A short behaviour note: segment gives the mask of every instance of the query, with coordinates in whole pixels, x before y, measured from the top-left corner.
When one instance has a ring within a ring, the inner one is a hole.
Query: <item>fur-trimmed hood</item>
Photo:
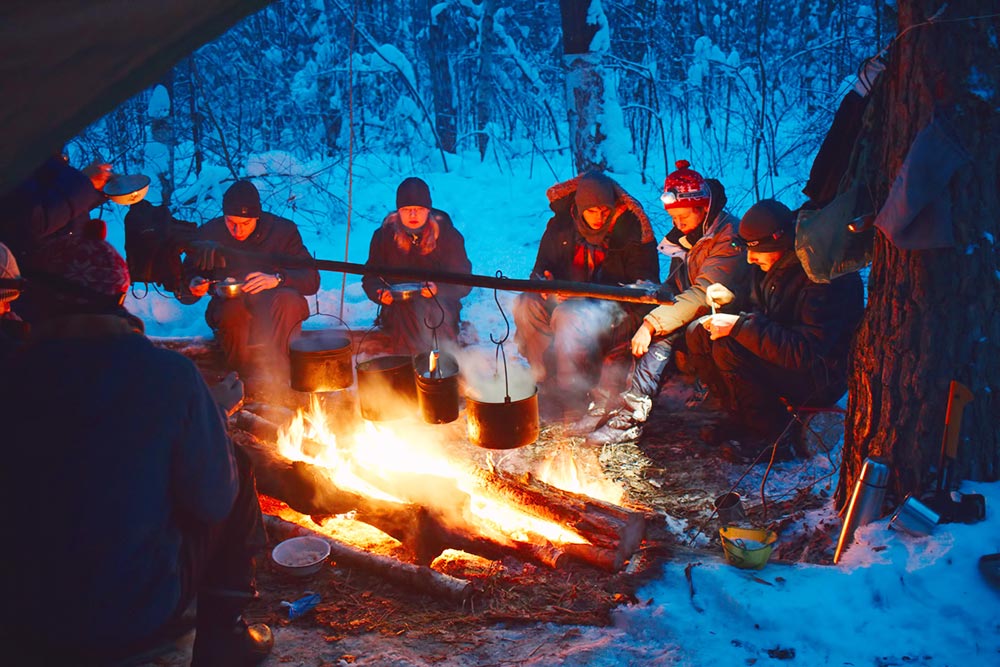
[[[641,228],[641,241],[645,243],[654,241],[655,237],[650,221],[639,201],[630,195],[615,181],[609,178],[612,182],[616,199],[616,205],[611,217],[610,233],[622,214],[627,211],[632,212],[639,221]],[[579,175],[569,180],[554,184],[546,192],[552,211],[558,214],[566,212],[573,206],[579,181],[583,175]]]

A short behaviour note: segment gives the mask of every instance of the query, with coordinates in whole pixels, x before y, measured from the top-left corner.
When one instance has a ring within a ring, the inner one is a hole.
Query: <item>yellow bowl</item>
[[[727,562],[737,567],[745,569],[760,569],[764,567],[770,556],[778,537],[774,531],[756,528],[741,528],[733,526],[727,526],[720,529],[720,537]]]

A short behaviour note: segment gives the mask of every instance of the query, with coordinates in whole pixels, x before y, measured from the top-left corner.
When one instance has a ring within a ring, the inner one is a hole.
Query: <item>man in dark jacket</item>
[[[0,359],[0,413],[6,462],[0,475],[1,500],[7,508],[30,504],[30,511],[11,513],[9,526],[23,547],[6,554],[1,584],[5,597],[0,618],[0,638],[18,654],[18,664],[108,664],[169,638],[166,633],[198,595],[197,629],[192,666],[247,664],[267,649],[267,642],[254,639],[239,615],[253,595],[253,556],[264,543],[263,525],[250,462],[233,451],[221,413],[194,364],[177,353],[155,347],[141,333],[141,323],[120,306],[130,283],[126,263],[103,238],[103,222],[91,221],[80,236],[66,237],[47,244],[36,272],[40,313],[24,345]],[[61,622],[55,631],[50,618],[56,608]]]
[[[736,219],[723,209],[728,201],[720,181],[705,178],[684,159],[676,163],[677,169],[666,177],[661,200],[675,227],[660,246],[672,256],[671,271],[664,286],[672,297],[670,302],[658,306],[646,315],[632,337],[631,352],[638,358],[630,383],[604,425],[586,436],[590,445],[612,445],[638,439],[668,372],[674,365],[675,354],[684,348],[686,326],[708,312],[705,295],[707,287],[715,282],[724,283],[731,288],[735,301],[726,307],[737,308],[745,301],[749,282],[749,274],[743,250],[734,246],[736,235]],[[590,415],[575,426],[575,430],[584,432],[600,421],[602,406],[595,406]]]
[[[211,286],[217,287],[206,310],[206,320],[216,333],[229,368],[246,373],[251,363],[262,361],[281,379],[288,374],[288,344],[291,337],[299,332],[309,313],[305,296],[314,294],[319,290],[320,280],[317,269],[284,266],[277,260],[264,257],[249,257],[237,251],[279,255],[308,259],[309,255],[294,222],[262,211],[258,190],[249,180],[235,182],[226,192],[223,199],[223,216],[209,221],[198,229],[198,248],[187,255],[184,266],[186,275],[190,277],[186,292],[177,296],[184,303],[193,303],[208,293]],[[219,290],[228,281],[239,283],[232,296],[227,296]],[[263,347],[263,354],[256,360],[251,350],[252,343]]]
[[[739,238],[747,247],[747,262],[756,266],[751,277],[751,311],[738,314],[715,314],[704,319],[701,326],[689,327],[687,337],[691,365],[722,401],[743,430],[766,440],[776,438],[790,422],[786,406],[830,406],[845,393],[850,339],[863,314],[863,285],[859,275],[851,272],[828,283],[813,283],[807,277],[794,250],[795,229],[794,214],[780,202],[765,199],[750,208],[739,223]]]
[[[550,187],[547,194],[553,214],[542,237],[532,274],[533,278],[613,285],[632,284],[642,281],[659,282],[659,266],[652,227],[640,203],[623,190],[619,184],[604,174],[592,172]],[[651,307],[644,304],[628,304],[584,298],[565,298],[550,294],[522,293],[516,300],[514,309],[515,339],[521,354],[529,363],[543,393],[541,407],[550,413],[575,418],[586,408],[589,390],[595,385],[602,359],[617,345],[626,341]]]
[[[432,208],[429,187],[422,179],[411,177],[401,182],[396,192],[396,210],[387,215],[371,239],[367,265],[391,268],[426,269],[459,273],[471,273],[471,263],[466,253],[464,238],[444,211]],[[400,283],[374,274],[365,274],[362,284],[369,299],[380,305],[378,322],[400,351],[414,354],[433,349],[435,328],[438,347],[457,344],[460,322],[461,300],[472,289],[466,286],[428,282],[413,284]]]

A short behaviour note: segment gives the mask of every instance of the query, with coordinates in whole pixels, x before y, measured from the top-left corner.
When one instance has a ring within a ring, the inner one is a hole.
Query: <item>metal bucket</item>
[[[720,537],[727,562],[739,568],[746,569],[761,569],[766,565],[777,540],[777,534],[773,531],[760,528],[743,528],[732,526],[727,526],[720,529]]]
[[[374,358],[357,364],[358,394],[361,414],[364,419],[372,421],[384,421],[398,419],[414,414],[416,406],[416,389],[411,356],[401,355],[390,355]]]
[[[289,343],[290,378],[292,389],[303,392],[324,392],[341,390],[352,386],[354,377],[351,362],[351,343],[349,338],[339,332],[322,330],[304,331]]]
[[[421,353],[413,358],[413,366],[418,406],[422,418],[426,423],[435,424],[449,423],[457,419],[459,412],[459,395],[458,386],[459,366],[457,360],[449,354],[433,352]],[[432,354],[434,362],[432,371]]]
[[[529,397],[515,401],[508,399],[503,402],[482,402],[470,398],[466,398],[466,409],[469,438],[472,444],[489,449],[512,449],[532,443],[537,439],[539,432],[538,398],[536,389]]]

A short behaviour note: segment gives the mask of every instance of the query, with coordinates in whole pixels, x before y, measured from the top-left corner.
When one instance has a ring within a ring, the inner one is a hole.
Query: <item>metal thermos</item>
[[[855,486],[844,520],[843,526],[834,556],[834,564],[838,563],[843,551],[851,542],[856,529],[880,517],[890,470],[886,460],[879,457],[867,457],[864,462],[861,472]]]

